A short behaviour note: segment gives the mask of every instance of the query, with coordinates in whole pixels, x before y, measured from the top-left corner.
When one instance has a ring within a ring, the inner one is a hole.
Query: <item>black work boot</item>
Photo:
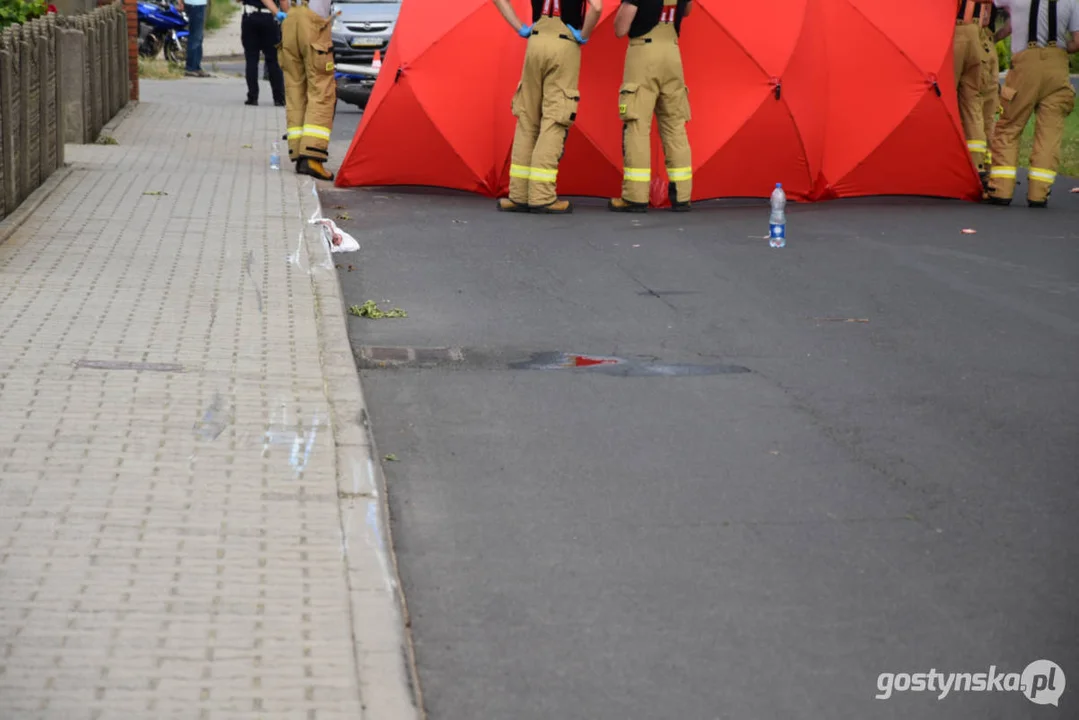
[[[628,202],[621,198],[614,198],[609,200],[608,205],[609,210],[615,212],[647,213],[648,208],[647,203]]]
[[[300,174],[305,174],[320,180],[330,181],[334,179],[334,174],[324,168],[322,161],[305,157],[300,159],[297,165],[297,172]]]
[[[668,195],[672,213],[673,212],[689,212],[691,208],[690,201],[680,202],[677,199],[677,191],[675,182],[670,182],[668,186]]]

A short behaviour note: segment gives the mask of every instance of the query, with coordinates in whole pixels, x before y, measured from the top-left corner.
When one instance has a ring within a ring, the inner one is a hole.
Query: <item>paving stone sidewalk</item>
[[[311,184],[300,181],[286,160],[282,172],[269,170],[270,143],[283,132],[283,108],[242,106],[243,82],[235,80],[143,83],[143,101],[112,132],[118,145],[67,146],[70,173],[0,246],[0,717],[5,720],[289,718],[414,718],[392,564],[385,542],[376,473],[330,254],[305,221],[316,201]]]

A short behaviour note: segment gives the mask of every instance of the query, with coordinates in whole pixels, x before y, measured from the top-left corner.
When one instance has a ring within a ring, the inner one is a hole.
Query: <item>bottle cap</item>
[[[782,187],[782,183],[776,183],[776,188],[780,188]]]

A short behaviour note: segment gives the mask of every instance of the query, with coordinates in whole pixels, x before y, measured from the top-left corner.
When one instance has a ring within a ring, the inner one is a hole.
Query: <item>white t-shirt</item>
[[[323,18],[330,18],[330,10],[331,0],[308,0],[308,8]]]
[[[1028,48],[1029,20],[1033,0],[994,0],[995,5],[1010,12],[1012,33],[1011,38],[1012,55],[1016,54]],[[1066,48],[1069,32],[1079,32],[1079,0],[1057,0],[1057,45],[1061,48]],[[1040,0],[1037,37],[1038,44],[1043,47],[1047,45],[1049,30],[1049,0]]]

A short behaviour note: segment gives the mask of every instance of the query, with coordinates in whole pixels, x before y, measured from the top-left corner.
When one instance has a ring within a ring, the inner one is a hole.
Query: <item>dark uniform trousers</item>
[[[241,39],[245,57],[245,73],[248,90],[248,101],[253,103],[258,101],[259,93],[258,67],[260,54],[264,57],[274,102],[278,104],[283,104],[285,100],[283,72],[278,61],[277,46],[280,42],[280,28],[275,16],[264,7],[260,5],[261,10],[245,4],[242,10],[244,14],[241,23]]]

